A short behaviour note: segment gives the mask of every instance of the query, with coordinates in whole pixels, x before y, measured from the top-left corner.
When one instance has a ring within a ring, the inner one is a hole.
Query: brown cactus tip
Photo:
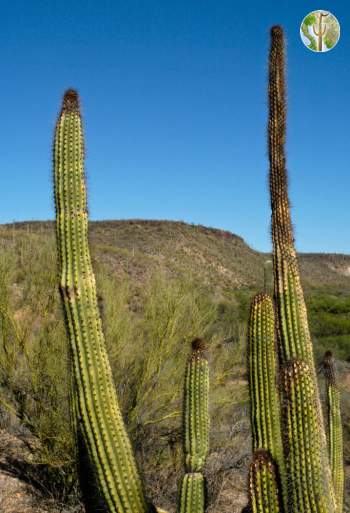
[[[283,30],[281,26],[279,25],[275,25],[271,27],[271,37],[275,38],[279,38],[283,37]]]
[[[67,112],[79,112],[79,99],[78,92],[74,89],[68,89],[64,94],[62,106],[62,111]]]
[[[269,468],[273,473],[274,469],[274,462],[271,455],[268,450],[264,449],[259,449],[254,452],[253,457],[250,468],[251,468],[251,472],[253,472],[262,468],[265,467]]]
[[[272,300],[270,295],[264,292],[258,292],[252,299],[252,305],[257,305],[266,302],[270,303]]]
[[[327,350],[324,355],[324,362],[326,363],[330,363],[333,359],[333,355],[331,351],[329,350]]]
[[[203,352],[207,350],[207,344],[203,339],[199,338],[195,338],[192,342],[192,352]]]
[[[326,351],[324,355],[323,364],[325,375],[326,380],[329,384],[334,385],[336,386],[337,384],[336,374],[335,369],[334,360],[332,352],[328,350],[329,351]]]
[[[270,454],[268,450],[262,448],[255,451],[253,455],[253,461],[257,462],[258,463],[265,463],[272,462],[272,459]]]

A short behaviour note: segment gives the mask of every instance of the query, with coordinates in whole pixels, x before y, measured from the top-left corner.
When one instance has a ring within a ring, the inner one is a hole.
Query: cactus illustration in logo
[[[323,39],[326,33],[327,29],[327,24],[323,22],[323,18],[329,17],[329,13],[324,13],[320,11],[317,15],[317,30],[315,24],[311,25],[314,33],[317,38],[318,42],[317,47],[317,51],[323,51]]]
[[[303,20],[300,29],[300,36],[305,46],[311,50],[317,52],[326,52],[335,47],[339,40],[340,34],[340,26],[336,17],[331,12],[320,10],[309,13]]]

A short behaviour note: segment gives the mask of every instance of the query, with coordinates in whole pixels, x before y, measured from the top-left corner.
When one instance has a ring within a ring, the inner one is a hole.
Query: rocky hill
[[[243,238],[228,231],[180,222],[170,221],[138,220],[90,222],[90,238],[93,257],[100,262],[105,262],[118,274],[125,272],[137,280],[141,280],[155,268],[161,266],[174,275],[190,275],[203,283],[218,289],[233,288],[262,288],[264,278],[264,265],[270,258],[269,254],[255,251],[246,244]],[[318,253],[300,253],[299,258],[304,287],[321,289],[325,287],[348,289],[350,294],[350,255]],[[0,244],[11,238],[20,239],[32,234],[40,238],[54,238],[54,222],[22,222],[0,225]]]

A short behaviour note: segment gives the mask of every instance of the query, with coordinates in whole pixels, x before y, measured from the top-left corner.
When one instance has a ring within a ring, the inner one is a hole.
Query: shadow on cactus
[[[325,357],[327,385],[329,435],[326,439],[317,384],[312,348],[291,225],[284,151],[286,119],[284,73],[284,39],[281,27],[272,27],[269,71],[269,128],[270,185],[272,216],[274,299],[264,293],[258,294],[252,301],[248,331],[248,355],[253,443],[253,457],[249,477],[249,509],[255,513],[341,513],[343,489],[342,444],[339,397],[331,355]],[[57,242],[61,293],[71,354],[71,415],[76,436],[81,482],[86,512],[144,513],[158,510],[147,499],[120,410],[108,358],[97,301],[96,289],[88,245],[88,223],[84,163],[84,142],[78,95],[75,90],[67,90],[56,126],[54,145],[54,174]],[[183,416],[185,474],[180,488],[179,509],[181,513],[202,513],[205,509],[205,479],[202,473],[209,446],[209,373],[203,340],[195,339],[186,369]]]

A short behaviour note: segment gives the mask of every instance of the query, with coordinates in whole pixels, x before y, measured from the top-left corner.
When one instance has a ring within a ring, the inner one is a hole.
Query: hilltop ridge
[[[270,258],[270,254],[257,251],[251,248],[242,237],[225,230],[177,221],[129,219],[131,220],[120,220],[90,221],[89,227],[92,255],[95,260],[105,263],[119,275],[125,273],[139,281],[153,269],[160,266],[172,274],[188,274],[209,286],[223,288],[259,288],[263,286],[264,263]],[[350,255],[323,253],[299,253],[300,268],[304,286],[312,288],[332,287],[350,290]],[[26,237],[28,233],[38,237],[54,237],[54,221],[29,221],[0,225],[0,244],[9,237]]]

